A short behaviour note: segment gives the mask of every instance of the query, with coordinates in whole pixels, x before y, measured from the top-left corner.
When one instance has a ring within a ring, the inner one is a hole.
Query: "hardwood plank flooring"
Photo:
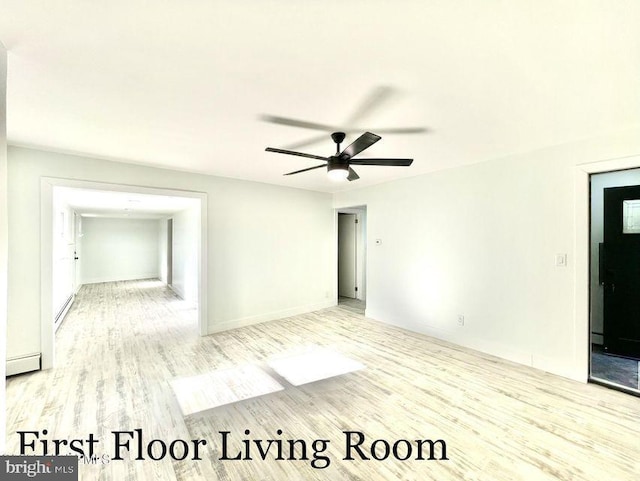
[[[338,299],[338,307],[357,313],[364,315],[366,307],[366,302],[358,299],[351,298],[340,296]]]
[[[57,337],[57,368],[7,379],[7,453],[18,453],[18,430],[49,430],[47,438],[74,439],[93,433],[101,441],[96,452],[113,454],[111,431],[142,429],[146,440],[206,439],[202,460],[122,461],[80,466],[81,480],[390,480],[618,480],[640,480],[640,399],[595,385],[582,384],[370,320],[344,309],[333,308],[199,338],[194,312],[158,281],[131,281],[83,286]],[[286,389],[183,417],[170,383],[173,379],[248,365],[261,367]],[[365,369],[299,386],[289,384],[268,368],[269,360],[313,346],[329,349],[364,365]],[[345,460],[345,431],[363,431],[367,445],[374,440],[445,440],[447,460],[440,460],[441,449],[435,451],[436,460]],[[310,460],[276,460],[272,449],[262,461],[255,443],[251,443],[253,460],[220,460],[223,448],[221,431],[228,431],[228,454],[231,458],[243,448],[242,440],[297,439],[306,441]],[[314,468],[312,442],[329,439],[325,454],[331,462],[327,468]]]

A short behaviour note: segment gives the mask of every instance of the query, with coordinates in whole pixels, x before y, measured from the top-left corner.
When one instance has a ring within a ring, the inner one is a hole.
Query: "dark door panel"
[[[640,358],[640,233],[623,233],[623,202],[627,200],[640,199],[640,186],[604,188],[604,239],[601,265],[603,270],[600,274],[604,287],[604,348],[609,353]]]

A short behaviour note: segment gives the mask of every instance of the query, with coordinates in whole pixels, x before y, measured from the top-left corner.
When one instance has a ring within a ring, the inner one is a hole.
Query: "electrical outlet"
[[[459,326],[464,326],[464,315],[458,315],[457,320]]]

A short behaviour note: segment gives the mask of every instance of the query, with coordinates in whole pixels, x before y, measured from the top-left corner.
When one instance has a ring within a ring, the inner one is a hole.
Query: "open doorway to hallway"
[[[338,306],[364,315],[366,307],[366,205],[348,208],[342,208],[337,211],[337,238],[338,251],[337,274],[338,296]]]
[[[62,321],[54,322],[61,301],[70,297],[56,292],[57,281],[64,272],[75,272],[71,288],[71,300],[66,302],[70,307],[80,287],[105,283],[121,283],[126,288],[129,281],[158,282],[167,289],[168,294],[180,300],[183,309],[191,310],[194,336],[206,334],[206,249],[206,194],[201,193],[48,178],[42,180],[42,228],[41,293],[42,297],[41,336],[41,369],[53,368],[55,361],[55,329]],[[74,218],[58,245],[73,245],[74,255],[70,258],[63,250],[56,251],[56,236],[60,235],[57,218]],[[170,238],[168,234],[168,224],[172,225]]]
[[[591,380],[636,393],[640,393],[640,168],[591,175],[591,223],[590,242],[591,252],[590,297],[591,301],[590,372]]]

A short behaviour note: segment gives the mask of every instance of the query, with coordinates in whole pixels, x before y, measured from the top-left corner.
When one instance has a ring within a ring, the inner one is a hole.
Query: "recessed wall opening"
[[[337,268],[338,306],[361,314],[365,314],[366,304],[366,247],[367,243],[366,230],[367,221],[366,216],[366,206],[337,209],[337,251],[338,255]]]
[[[55,366],[55,333],[72,307],[76,296],[92,290],[108,297],[124,295],[135,290],[137,295],[144,296],[147,291],[160,301],[173,303],[182,320],[192,322],[194,336],[207,334],[204,288],[206,280],[206,244],[205,240],[206,194],[200,193],[57,179],[42,179],[42,244],[41,281],[42,303],[41,368],[46,369]]]
[[[640,394],[640,169],[625,170],[592,174],[590,178],[590,379],[619,389]]]

